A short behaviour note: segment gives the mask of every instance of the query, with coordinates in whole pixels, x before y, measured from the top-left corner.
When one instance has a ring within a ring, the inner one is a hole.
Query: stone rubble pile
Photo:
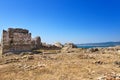
[[[117,74],[113,72],[114,73],[107,73],[97,79],[98,80],[120,80],[120,74]]]
[[[35,64],[30,65],[32,64],[24,64],[20,63],[13,66],[17,66],[16,67],[21,69],[27,71],[33,70],[39,68],[44,68],[48,65],[41,63],[37,62],[39,63],[35,65]]]

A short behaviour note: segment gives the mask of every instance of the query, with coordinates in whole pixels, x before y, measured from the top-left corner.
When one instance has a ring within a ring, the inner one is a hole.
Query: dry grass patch
[[[82,53],[83,52],[78,50],[78,52],[67,53],[51,54],[44,54],[46,55],[36,54],[32,55],[34,59],[30,60],[25,60],[26,58],[22,60],[22,58],[23,56],[17,55],[13,55],[4,57],[1,61],[0,59],[1,63],[3,59],[4,60],[5,60],[13,58],[18,58],[20,59],[19,62],[14,62],[7,64],[2,64],[0,68],[0,80],[98,80],[96,79],[105,73],[112,73],[110,72],[120,73],[120,68],[115,64],[114,63],[115,61],[119,61],[120,58],[119,58],[117,54],[106,54]],[[53,53],[51,50],[49,51],[52,53]],[[99,63],[103,62],[102,63],[102,64]],[[47,52],[46,50],[45,52]],[[27,55],[23,55],[25,56]],[[28,54],[27,56],[29,56]]]

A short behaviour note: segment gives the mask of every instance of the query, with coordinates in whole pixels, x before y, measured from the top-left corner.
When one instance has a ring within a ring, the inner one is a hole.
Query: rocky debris
[[[3,55],[6,56],[14,55],[14,53],[13,52],[9,52]]]
[[[13,58],[5,60],[4,64],[12,63],[15,62],[19,62],[19,58],[15,57],[17,58]]]
[[[66,43],[65,42],[64,47],[74,48],[77,48],[77,46],[73,43]]]
[[[119,65],[120,67],[120,61],[115,61],[114,63],[115,65]]]
[[[20,58],[23,60],[33,60],[34,58],[34,56],[30,55],[24,55],[24,56]]]
[[[74,44],[72,43],[65,43],[63,48],[62,48],[61,52],[63,52],[70,53],[75,51],[71,49],[76,48],[78,47]]]
[[[112,75],[112,77],[107,75],[100,75],[103,74],[106,72],[114,71],[117,73],[119,73],[120,72],[118,67],[116,67],[120,65],[119,57],[118,55],[113,53],[114,54],[100,54],[98,53],[103,51],[97,51],[95,52],[99,54],[92,53],[94,54],[85,53],[87,49],[72,48],[67,51],[74,51],[73,53],[64,53],[49,55],[48,54],[42,55],[38,54],[30,55],[25,53],[21,56],[19,55],[15,55],[5,56],[4,59],[6,59],[6,63],[6,64],[2,64],[0,64],[0,68],[2,65],[4,68],[3,70],[2,67],[0,71],[1,73],[1,79],[2,77],[5,78],[1,80],[8,79],[9,80],[9,78],[15,80],[14,79],[17,77],[14,77],[15,75],[18,76],[22,77],[20,78],[22,79],[26,77],[35,77],[33,80],[37,78],[39,80],[39,78],[43,77],[42,79],[44,79],[44,75],[45,76],[48,76],[48,74],[47,75],[45,74],[50,72],[48,71],[52,71],[51,72],[49,76],[50,77],[56,77],[56,79],[55,80],[59,79],[59,77],[63,74],[65,73],[72,78],[65,78],[68,80],[104,80],[119,80],[119,76],[115,77],[117,76]],[[6,78],[6,76],[7,74],[8,76],[10,72],[10,77],[9,75],[8,78]],[[52,74],[57,74],[59,75],[52,76]],[[44,50],[44,52],[48,51],[52,51],[50,50]],[[65,79],[64,76],[61,78],[60,79]],[[16,72],[21,72],[17,74],[17,75],[16,74]],[[4,67],[4,65],[7,65],[7,67]],[[11,58],[13,59],[15,60],[11,60]],[[27,75],[25,74],[30,73]],[[74,52],[76,51],[77,49],[77,52]],[[7,63],[11,63],[9,64],[7,64]],[[61,74],[58,73],[61,72]],[[43,73],[43,75],[40,74]],[[45,80],[47,80],[46,77]],[[46,72],[44,71],[47,70]],[[103,50],[102,48],[101,50]],[[17,61],[18,59],[18,63]],[[57,69],[57,73],[56,71]],[[12,73],[12,77],[11,75]],[[29,78],[28,80],[30,80]],[[26,76],[23,76],[24,75]],[[73,75],[75,76],[72,76]]]
[[[52,50],[60,50],[61,48],[57,46],[50,44],[42,43],[41,49]]]
[[[46,67],[47,65],[39,62],[37,65],[39,67]]]
[[[8,56],[1,59],[0,64],[9,64],[9,63],[24,62],[24,61],[34,60],[34,56],[33,55],[24,55],[24,56],[11,56],[9,57]],[[8,58],[7,57],[8,57]]]
[[[120,46],[116,46],[114,47],[108,47],[104,48],[101,50],[99,50],[105,53],[112,53],[119,54],[120,52]]]
[[[95,56],[88,54],[80,54],[78,57],[78,58],[83,59],[95,59]]]
[[[44,68],[48,65],[38,62],[37,64],[23,64],[21,63],[13,65],[16,66],[16,67],[24,70],[27,71],[33,70],[39,68]]]
[[[115,53],[117,50],[113,48],[105,48],[102,50],[106,53]]]
[[[33,55],[33,52],[22,52],[21,51],[20,56],[29,55]]]
[[[98,80],[120,80],[120,74],[111,73],[107,73],[97,79]]]
[[[45,60],[57,60],[57,58],[49,56],[42,56],[41,58]]]
[[[120,54],[120,50],[118,50],[118,54]]]
[[[33,55],[33,52],[8,52],[4,54],[3,55],[3,56],[7,56],[18,55],[22,56],[27,55]]]
[[[96,53],[107,54],[105,53],[114,54],[120,54],[120,48],[119,50],[120,47],[116,46],[118,47],[112,47],[100,48],[91,48],[84,50],[83,54],[84,53]]]
[[[97,48],[90,48],[89,49],[88,48],[86,52],[88,53],[91,53],[99,51],[99,49]]]
[[[101,65],[106,63],[103,63],[105,62],[98,60],[100,61],[96,61],[93,63]]]
[[[41,45],[44,47],[48,47],[48,48],[52,47],[52,44],[48,44],[44,43]]]
[[[39,50],[35,50],[31,52],[33,53],[31,54],[41,54],[43,52]]]
[[[53,45],[59,48],[62,48],[64,46],[59,42],[58,42]]]
[[[114,48],[118,50],[120,50],[120,46],[115,46]]]

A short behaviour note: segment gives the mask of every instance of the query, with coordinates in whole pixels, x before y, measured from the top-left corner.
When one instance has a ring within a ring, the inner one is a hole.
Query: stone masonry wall
[[[39,36],[32,39],[32,46],[34,49],[39,48],[41,48],[41,44],[42,46],[41,42],[41,38]]]
[[[21,51],[28,51],[33,50],[31,49],[35,47],[32,47],[36,44],[32,44],[31,32],[30,34],[29,31],[25,29],[15,28],[10,28],[6,31],[7,30],[3,30],[3,33],[1,43],[2,49],[2,53],[10,52],[10,51],[14,52],[18,51],[16,52]]]

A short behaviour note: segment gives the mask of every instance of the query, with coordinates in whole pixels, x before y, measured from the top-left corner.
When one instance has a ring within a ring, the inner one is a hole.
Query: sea
[[[101,47],[99,48],[111,47],[115,47],[113,46],[100,46],[88,45],[83,45],[85,46],[81,45],[77,45],[78,48],[87,48],[85,49],[90,48],[94,48]]]
[[[98,47],[102,48],[109,47],[120,46],[120,42],[105,42],[101,43],[93,43],[81,44],[77,44],[75,45],[79,48],[94,48]]]

